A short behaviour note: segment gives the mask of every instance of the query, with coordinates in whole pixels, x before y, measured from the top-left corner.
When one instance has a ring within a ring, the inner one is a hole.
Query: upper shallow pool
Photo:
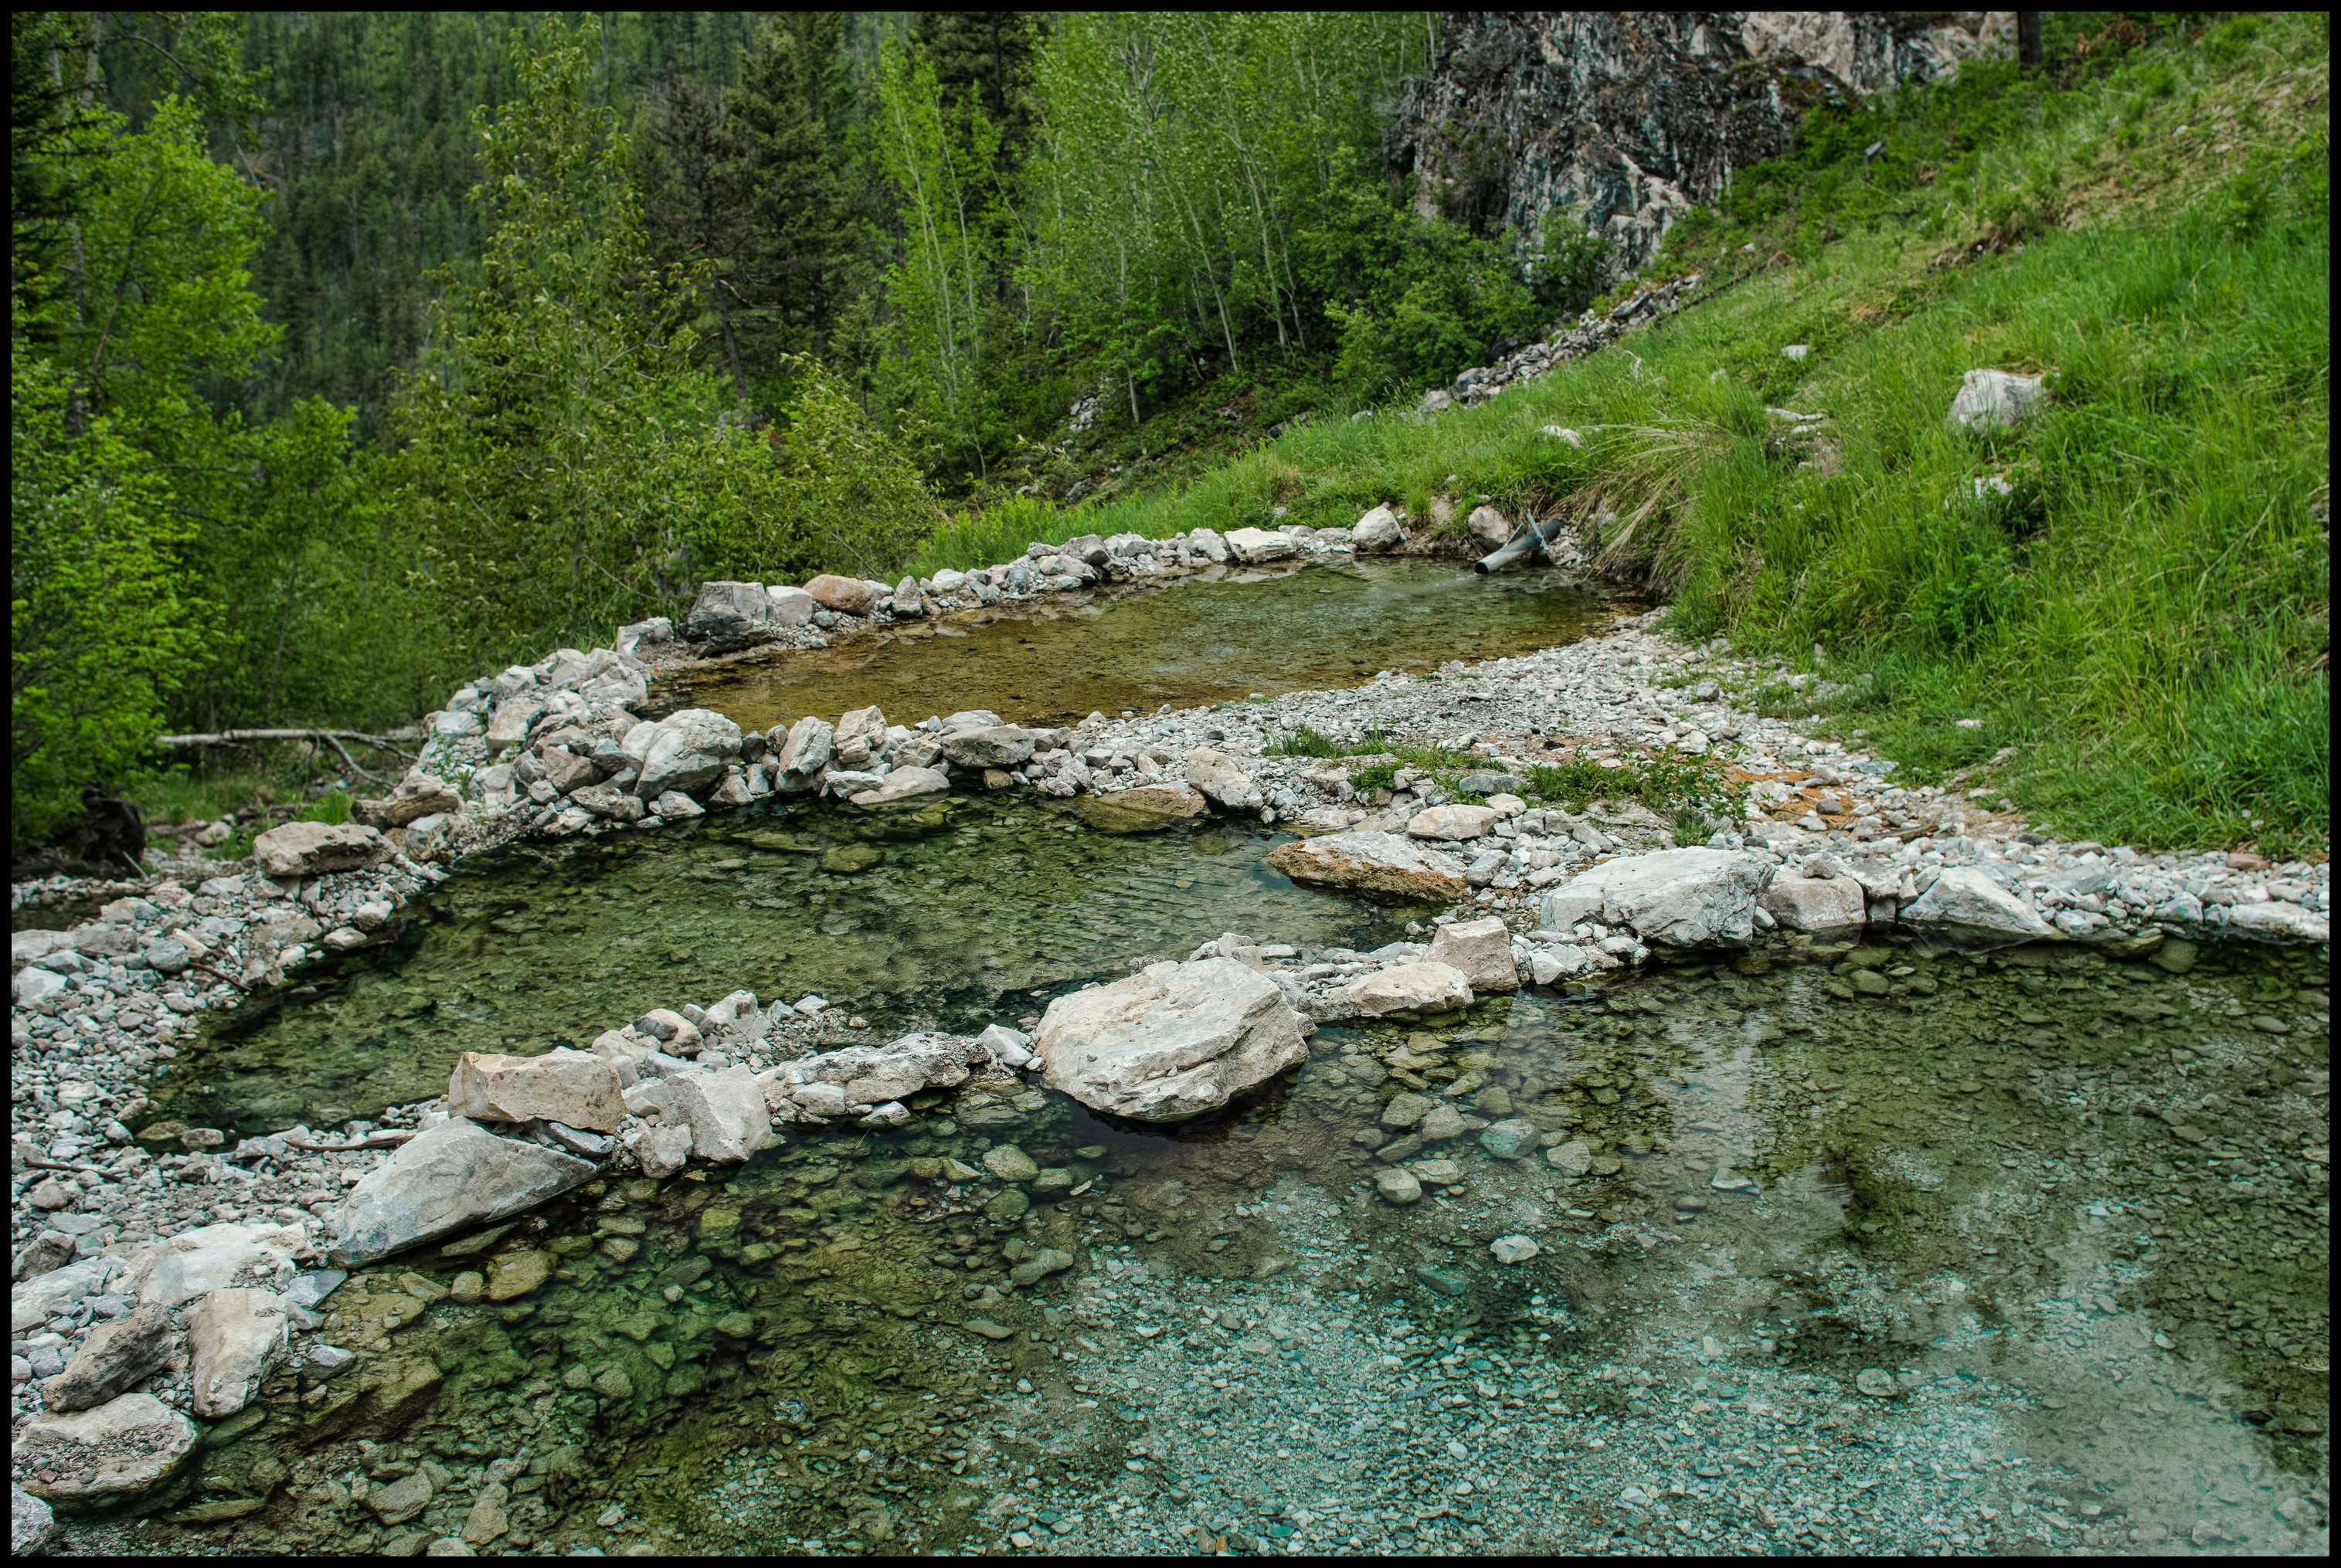
[[[534,1055],[562,1041],[581,1045],[654,1007],[709,1002],[744,986],[766,1000],[818,993],[889,1029],[927,1025],[971,1030],[1031,1010],[1004,997],[1123,973],[1140,954],[1179,958],[1226,930],[1367,949],[1398,938],[1410,911],[1368,906],[1299,888],[1264,861],[1278,839],[1223,823],[1129,836],[1086,827],[1088,802],[1044,803],[953,797],[920,809],[862,815],[812,806],[707,820],[681,833],[533,845],[464,867],[417,907],[400,941],[219,1024],[183,1052],[151,1094],[156,1115],[256,1136],[302,1123],[323,1126],[444,1092],[451,1066],[463,1049]]]
[[[653,698],[663,709],[712,708],[751,729],[874,705],[899,720],[966,709],[990,709],[1013,722],[1070,723],[1091,712],[1207,703],[1269,692],[1358,683],[1384,670],[1426,670],[1454,658],[1475,661],[1573,641],[1591,632],[1607,602],[1599,592],[1546,571],[1478,577],[1459,561],[1381,559],[1273,574],[1256,571],[1060,602],[1005,608],[912,624],[830,650],[786,652],[661,683]]]

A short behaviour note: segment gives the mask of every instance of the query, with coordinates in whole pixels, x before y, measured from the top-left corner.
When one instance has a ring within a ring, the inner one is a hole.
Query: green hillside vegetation
[[[156,769],[155,734],[256,724],[398,725],[472,674],[687,605],[700,581],[978,565],[1077,533],[1350,521],[1383,501],[1425,516],[1435,495],[1573,518],[1610,568],[1669,596],[1680,630],[1791,658],[1820,679],[1777,694],[1934,775],[2000,789],[2063,829],[2135,843],[2322,843],[2326,806],[2327,31],[2323,18],[2239,16],[2208,25],[2057,13],[2045,71],[1972,64],[1955,82],[1811,117],[1792,156],[1735,174],[1728,200],[1681,223],[1641,280],[1609,280],[1586,235],[1485,233],[1420,214],[1380,164],[1380,114],[1425,55],[1425,19],[1399,14],[620,14],[589,16],[21,13],[12,23],[12,844],[36,845],[95,782],[200,814],[256,782]],[[1472,410],[1414,416],[1419,392],[1632,284],[1698,271],[1694,306],[1603,353]],[[2047,373],[2051,402],[2018,432],[1984,440],[1944,428],[1961,374],[1981,366]],[[1041,500],[1080,479],[1099,497],[1074,508]],[[1827,416],[1802,437],[1768,408]]]
[[[1811,125],[1800,158],[1742,174],[1724,207],[1677,227],[1659,270],[1706,272],[1705,303],[1470,411],[1311,422],[1177,490],[1070,511],[1007,507],[943,531],[921,559],[933,566],[999,559],[1021,539],[1269,523],[1343,524],[1383,501],[1424,515],[1434,493],[1579,519],[1606,560],[1673,599],[1672,626],[1819,672],[1818,694],[1775,692],[1783,711],[1823,714],[1928,777],[1983,780],[2065,833],[2148,846],[2256,842],[2286,853],[2324,844],[2328,831],[2329,169],[2325,19],[2240,17],[2059,91],[2003,65],[1970,66],[1955,84]],[[2047,412],[1997,440],[1953,432],[1944,416],[1966,371],[1982,366],[2049,374]],[[1795,440],[1768,407],[1828,416],[1818,442]],[[1540,432],[1557,423],[1587,435],[1582,451]]]

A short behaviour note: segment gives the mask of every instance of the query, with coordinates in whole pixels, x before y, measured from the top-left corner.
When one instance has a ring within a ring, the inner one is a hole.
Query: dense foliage
[[[1380,159],[1384,112],[1437,35],[1419,13],[650,13],[563,20],[514,13],[21,13],[12,20],[12,842],[35,843],[95,786],[133,778],[164,729],[405,722],[461,678],[685,604],[702,580],[979,564],[1040,535],[1349,518],[1379,500],[1423,507],[1448,479],[1509,503],[1617,514],[1608,554],[1676,592],[1685,626],[1867,662],[1839,693],[1915,760],[1947,769],[2037,744],[2004,779],[2105,835],[2299,833],[2324,810],[2323,561],[2303,532],[2324,509],[2324,143],[2274,134],[2310,97],[2261,92],[2288,49],[2324,68],[2313,24],[2052,13],[2046,70],[1977,63],[1948,84],[1817,112],[1790,157],[1738,174],[1725,203],[1677,226],[1660,266],[1699,269],[1732,291],[1615,365],[1602,359],[1439,425],[1327,419],[1264,443],[1245,430],[1411,395],[1576,311],[1619,280],[1582,231],[1481,234],[1421,212]],[[2056,372],[2056,413],[2021,439],[1977,451],[1939,431],[1943,378],[1980,359]],[[1806,396],[1837,420],[1827,462],[1798,466],[1763,412]],[[1067,511],[1016,488],[1061,494],[1075,452],[1114,499]],[[2216,123],[2232,166],[2147,177]],[[1580,453],[1536,436],[1550,420],[1611,429]],[[1984,712],[1984,729],[1942,729],[1948,706]]]

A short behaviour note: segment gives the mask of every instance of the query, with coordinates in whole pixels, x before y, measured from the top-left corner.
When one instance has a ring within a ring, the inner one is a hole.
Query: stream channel
[[[361,1353],[338,1376],[304,1366],[208,1435],[198,1479],[167,1515],[68,1524],[79,1550],[406,1553],[453,1535],[485,1552],[1788,1551],[2301,1550],[2324,1521],[2328,1402],[2327,976],[2323,953],[2167,943],[2151,961],[2120,962],[2072,944],[1982,954],[1796,938],[1402,1024],[1320,1029],[1300,1069],[1217,1115],[1175,1128],[1114,1124],[1004,1073],[886,1133],[798,1131],[743,1166],[595,1182],[520,1220],[356,1272],[322,1306],[324,1339]],[[1221,823],[1131,836],[1096,831],[1078,808],[996,796],[864,817],[804,805],[709,819],[674,834],[523,849],[466,866],[420,906],[401,940],[219,1027],[156,1087],[157,1113],[255,1134],[441,1093],[455,1053],[579,1042],[652,1005],[820,991],[889,1028],[971,1026],[1039,1011],[1046,997],[1230,930],[1311,948],[1377,947],[1424,913],[1298,889],[1263,865],[1272,837]],[[1042,684],[1052,653],[995,685],[891,671],[949,640],[903,639],[869,664],[772,694],[774,717],[872,701],[910,714],[975,704],[1036,718],[1328,680],[1292,638],[1231,669],[1151,683],[1137,654],[1070,700]],[[1424,1096],[1457,1135],[1427,1144],[1390,1106]],[[1360,669],[1394,661],[1375,628],[1343,615]],[[1404,1165],[1423,1196],[1402,1206],[1378,1195],[1375,1174]],[[1037,649],[1053,621],[976,631]],[[1342,579],[1319,571],[1270,581],[1297,594]],[[1524,1236],[1535,1255],[1499,1264],[1489,1243]]]

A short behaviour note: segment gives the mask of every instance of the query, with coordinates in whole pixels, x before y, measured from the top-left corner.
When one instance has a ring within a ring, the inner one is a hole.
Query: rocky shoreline
[[[353,1353],[315,1340],[316,1309],[351,1265],[495,1221],[615,1169],[664,1177],[695,1161],[736,1162],[789,1133],[906,1124],[911,1097],[947,1089],[963,1122],[1054,1088],[1109,1114],[1159,1120],[1204,1112],[1300,1060],[1316,1025],[1362,1017],[1451,1016],[1489,992],[1548,985],[1677,952],[1874,932],[1986,944],[2070,940],[2169,962],[2203,938],[2327,941],[2329,866],[2054,843],[1938,787],[1897,787],[1889,762],[1748,712],[1746,700],[1782,673],[1661,637],[1649,618],[1565,649],[1267,700],[1031,729],[975,710],[895,724],[872,708],[751,735],[704,709],[642,720],[655,670],[696,650],[795,644],[906,618],[1120,582],[1408,546],[1399,515],[1379,507],[1352,529],[1075,541],[984,571],[883,585],[821,578],[801,589],[712,582],[676,636],[663,620],[466,686],[429,719],[417,769],[352,825],[294,823],[262,835],[249,872],[151,884],[74,928],[12,938],[13,1400],[19,1548],[40,1537],[47,1508],[132,1499],[166,1484],[198,1448],[196,1418],[224,1422],[285,1379],[322,1394]],[[217,1129],[127,1126],[145,1109],[139,1086],[202,1012],[279,986],[317,957],[380,941],[455,858],[521,839],[661,829],[771,798],[822,797],[873,811],[961,789],[1089,798],[1127,828],[1231,814],[1298,829],[1275,862],[1298,880],[1450,904],[1424,938],[1369,952],[1313,951],[1239,934],[1055,1002],[1031,1036],[1011,1027],[834,1048],[847,1008],[739,992],[614,1023],[588,1050],[453,1062],[448,1096],[320,1134],[302,1126],[228,1146]],[[1710,765],[1741,796],[1740,817],[1692,845],[1625,789],[1577,809],[1533,798],[1538,769],[1565,761],[1632,777],[1656,763]],[[496,1300],[524,1293],[532,1253],[458,1284]],[[1383,745],[1472,757],[1459,777],[1408,766]],[[64,884],[16,889],[18,905],[91,891]],[[1286,755],[1303,733],[1356,755]],[[1401,1204],[1406,1170],[1390,1162],[1376,1186]]]

